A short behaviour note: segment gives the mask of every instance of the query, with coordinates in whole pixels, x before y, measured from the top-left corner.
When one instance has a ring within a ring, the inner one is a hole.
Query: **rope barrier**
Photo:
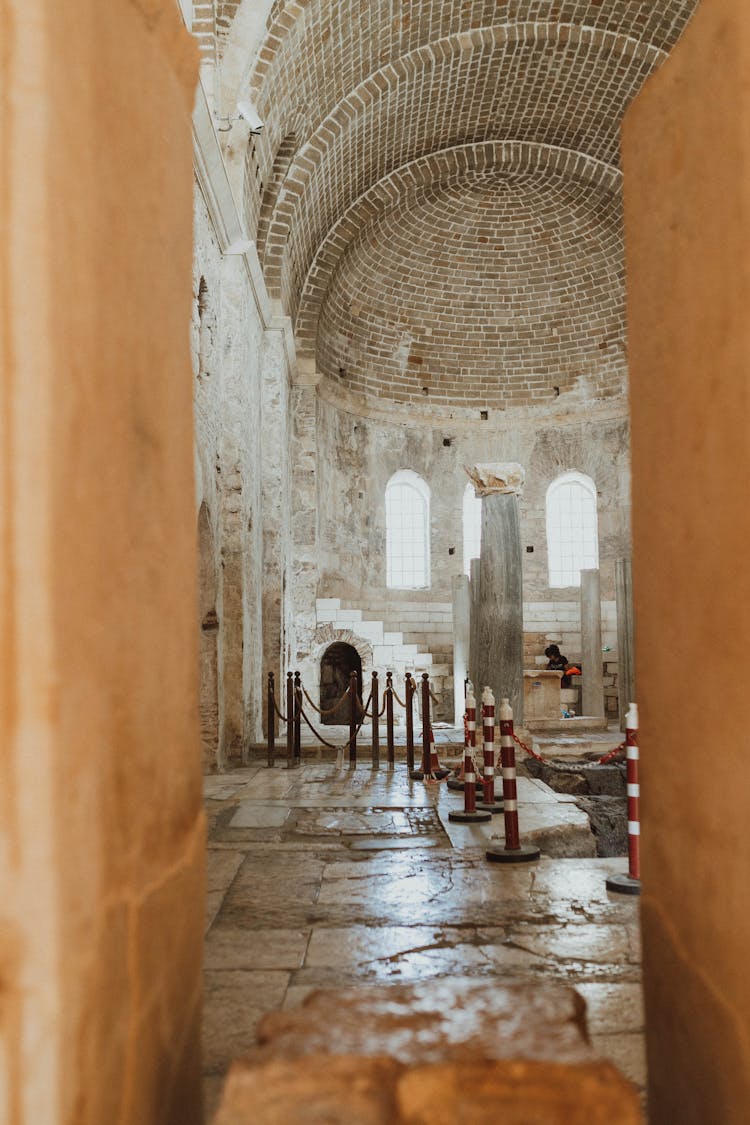
[[[440,705],[442,701],[439,697],[435,695],[433,691],[429,688],[429,693],[432,700],[436,705]]]
[[[329,742],[313,725],[307,717],[305,710],[300,708],[300,714],[316,737],[323,742],[323,745],[333,750],[344,750],[352,744],[352,739],[348,737],[342,746],[336,746],[334,742]],[[364,719],[364,714],[357,729],[354,731],[354,738],[359,735]],[[369,693],[368,705],[372,697],[372,692]]]
[[[552,769],[564,771],[567,767],[551,762],[549,762],[527,745],[513,732],[512,735],[514,742],[536,760]],[[608,764],[615,756],[626,748],[626,741],[623,742],[599,759],[597,763],[601,765]]]
[[[393,688],[393,695],[395,699],[399,704],[402,708],[406,709],[406,703],[402,700]]]
[[[287,717],[283,715],[279,709],[276,699],[275,694],[272,696],[273,700],[274,709],[279,718],[283,723],[287,723],[288,721]]]
[[[387,703],[387,688],[384,693],[382,706],[377,716],[378,719],[382,718],[385,712]],[[368,711],[364,711],[364,718],[368,718],[372,719],[373,717],[372,713]],[[370,699],[372,695],[371,692]]]
[[[611,751],[598,760],[598,764],[602,765],[607,764],[621,752],[626,750],[627,745],[627,741],[625,740]]]
[[[306,699],[318,714],[322,716],[330,714],[336,711],[347,697],[350,691],[350,687],[348,686],[344,693],[336,704],[330,708],[324,709],[319,708],[314,702],[302,684],[302,690]]]
[[[372,693],[370,693],[363,715],[355,732],[354,739],[350,737],[343,745],[339,746],[328,741],[315,729],[305,713],[304,709],[300,707],[300,714],[316,738],[318,738],[322,744],[337,751],[343,751],[350,747],[353,741],[359,733],[366,717],[366,710],[372,698]]]

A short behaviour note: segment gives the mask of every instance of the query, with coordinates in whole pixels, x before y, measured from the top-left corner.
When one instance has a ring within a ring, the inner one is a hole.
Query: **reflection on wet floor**
[[[207,1106],[213,1107],[228,1063],[253,1044],[255,1022],[267,1011],[295,1006],[314,988],[451,977],[458,993],[464,980],[559,980],[575,986],[587,1000],[593,1044],[642,1088],[645,1080],[637,899],[607,894],[605,876],[623,869],[622,859],[548,859],[513,867],[486,863],[484,850],[489,834],[503,836],[502,816],[485,826],[451,825],[446,814],[463,800],[444,786],[409,781],[402,765],[392,772],[317,763],[292,771],[255,766],[204,779],[209,828],[204,1054]],[[572,803],[532,779],[519,778],[520,832],[540,825],[573,823],[581,815]]]

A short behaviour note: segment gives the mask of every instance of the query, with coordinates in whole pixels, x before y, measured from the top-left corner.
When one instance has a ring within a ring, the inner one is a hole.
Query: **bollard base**
[[[606,889],[613,892],[631,895],[640,895],[641,891],[641,884],[640,879],[635,879],[627,874],[612,875],[606,879]]]
[[[456,823],[475,823],[492,821],[492,813],[488,811],[481,811],[467,812],[463,810],[456,810],[449,812],[449,821]]]
[[[448,775],[449,771],[442,769],[438,769],[426,774],[420,769],[416,769],[409,772],[410,779],[418,781],[422,781],[426,780],[431,781],[441,781]]]
[[[522,845],[516,849],[487,849],[486,854],[487,861],[510,864],[511,863],[519,863],[535,861],[540,858],[540,849],[536,847],[528,845]]]
[[[457,778],[450,777],[447,782],[447,787],[454,791],[463,792],[465,787],[465,782]],[[483,788],[481,782],[476,782],[475,787],[478,792],[481,792]]]
[[[477,809],[481,811],[486,811],[492,814],[504,813],[504,804],[502,800],[495,800],[494,804],[483,801],[477,801]]]

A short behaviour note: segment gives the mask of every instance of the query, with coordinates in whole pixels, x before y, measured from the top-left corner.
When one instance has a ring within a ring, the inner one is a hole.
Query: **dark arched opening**
[[[330,711],[341,698],[349,685],[351,672],[357,672],[357,688],[360,699],[362,695],[362,664],[360,655],[353,646],[342,642],[338,642],[331,645],[322,656],[320,674],[320,706],[323,713],[322,722],[329,725],[346,725],[349,721],[351,703],[348,697],[334,710]]]

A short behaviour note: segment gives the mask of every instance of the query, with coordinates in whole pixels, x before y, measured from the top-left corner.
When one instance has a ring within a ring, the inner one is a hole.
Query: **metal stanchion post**
[[[431,773],[430,768],[430,700],[428,674],[422,673],[421,698],[422,738],[422,753],[420,766],[411,770],[410,775],[414,780],[423,780],[429,778]]]
[[[380,764],[379,731],[379,694],[378,675],[377,671],[372,671],[371,703],[372,727],[372,769],[378,769]]]
[[[626,762],[629,870],[627,875],[615,875],[606,879],[607,890],[638,896],[641,888],[640,873],[639,760],[638,733],[638,709],[636,704],[631,701],[626,718]]]
[[[267,738],[268,754],[267,763],[268,767],[274,767],[275,749],[275,706],[274,673],[269,671],[268,676],[267,699]]]
[[[294,711],[295,705],[294,698],[294,686],[292,672],[287,672],[286,695],[286,732],[287,754],[287,768],[292,769],[296,764],[294,750]]]
[[[519,835],[515,751],[513,736],[513,715],[508,698],[503,698],[500,709],[501,753],[504,803],[505,835],[505,845],[503,849],[495,848],[487,850],[486,857],[489,861],[505,863],[517,863],[537,860],[540,855],[540,848],[528,845],[521,845]]]
[[[395,766],[394,725],[393,692],[392,679],[392,675],[389,670],[387,674],[386,697],[387,759],[387,768],[392,771]]]
[[[358,709],[359,699],[357,687],[357,674],[355,670],[350,673],[350,708],[349,741],[349,764],[352,768],[356,766],[357,756],[357,750],[356,735],[358,720]]]
[[[416,688],[409,672],[405,678],[406,725],[406,745],[407,771],[410,776],[414,769],[415,764],[414,751],[413,718],[413,698]]]
[[[301,720],[302,704],[301,673],[297,671],[294,678],[295,682],[294,699],[295,697],[294,722],[294,750],[295,764],[300,766],[301,756]]]

